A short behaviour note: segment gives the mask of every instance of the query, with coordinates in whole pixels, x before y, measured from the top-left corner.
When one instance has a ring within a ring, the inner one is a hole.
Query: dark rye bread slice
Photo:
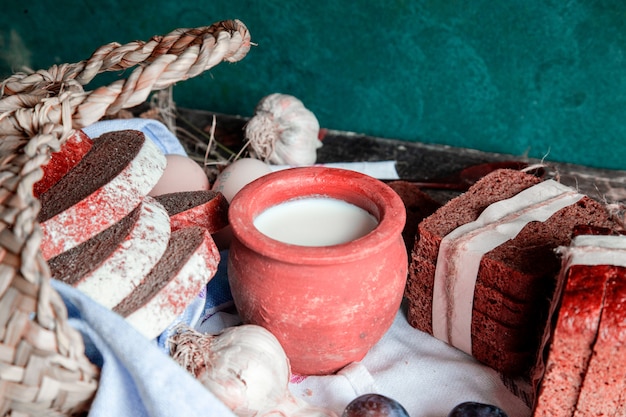
[[[48,260],[52,278],[59,280],[71,286],[76,286],[92,269],[98,265],[100,260],[108,258],[127,236],[139,217],[140,211],[138,207],[114,225],[106,229],[95,237],[67,251]],[[85,254],[84,259],[79,255]]]
[[[476,314],[481,314],[491,318],[494,323],[499,323],[505,326],[515,326],[519,318],[533,313],[535,310],[543,305],[543,301],[532,299],[528,301],[517,299],[493,287],[487,286],[479,282],[476,285],[476,292],[479,292],[484,299],[494,300],[498,299],[498,303],[485,305],[483,309],[476,310]],[[414,269],[422,275],[431,276],[435,276],[436,264],[427,259],[420,258],[414,254],[412,262]],[[520,329],[516,331],[522,331],[525,329]],[[530,328],[528,332],[533,332]]]
[[[471,318],[472,354],[478,360],[508,375],[518,375],[529,371],[534,361],[542,331],[542,325],[547,318],[550,297],[555,285],[555,277],[560,264],[553,249],[569,242],[573,227],[579,223],[610,227],[614,226],[603,206],[587,197],[583,197],[579,202],[561,210],[545,222],[531,222],[524,227],[517,236],[485,254],[481,261],[473,301],[473,313]],[[460,226],[475,220],[486,207],[498,201],[510,198],[541,181],[537,177],[517,171],[499,170],[480,180],[465,193],[449,202],[419,225],[420,238],[415,247],[409,271],[406,294],[409,301],[408,318],[412,326],[432,334],[432,305],[435,267],[441,239]]]
[[[536,177],[519,173],[517,181],[509,179],[508,175],[516,175],[511,171],[497,171],[488,177],[492,179],[490,184],[479,181],[465,193],[449,202],[419,224],[418,231],[420,239],[416,241],[411,262],[409,268],[409,278],[407,282],[406,295],[409,301],[409,320],[413,326],[425,331],[432,333],[432,299],[435,271],[440,242],[443,237],[460,226],[475,220],[486,207],[500,200],[512,197],[527,188],[540,182]],[[479,279],[476,284],[478,289],[483,283]]]
[[[417,231],[419,223],[425,218],[434,213],[441,205],[426,193],[414,184],[408,181],[397,180],[387,183],[400,197],[404,203],[406,214],[406,222],[402,234],[408,254],[413,250],[417,236]]]
[[[41,247],[44,258],[48,259],[81,243],[114,224],[132,211],[148,193],[163,173],[165,166],[165,157],[154,143],[146,138],[141,132],[133,130],[125,130],[107,133],[94,140],[93,146],[71,170],[45,192],[40,195],[41,207],[38,218],[43,233]]]
[[[553,271],[558,270],[559,262],[556,256],[546,257],[546,254],[565,242],[569,241],[573,225],[587,222],[614,225],[603,206],[588,198],[584,197],[579,203],[563,210],[551,217],[547,223],[532,222],[525,227],[514,240],[507,242],[491,252],[485,261],[493,263],[492,271],[504,264],[516,265],[511,271],[516,274],[500,280],[498,274],[488,274],[476,284],[478,288],[486,288],[480,292],[491,290],[503,295],[505,300],[509,300],[511,304],[508,308],[513,309],[515,302],[524,303],[535,301],[536,290],[542,283],[541,279],[528,285],[528,277],[541,277],[541,272],[548,270]],[[461,217],[471,211],[466,209],[473,203],[466,201],[478,197],[469,194],[473,191],[480,193],[485,190],[478,187],[481,183],[464,195],[449,202],[445,210],[440,210],[421,224],[420,229],[425,229],[431,239],[422,242],[416,246],[416,256],[424,262],[431,261],[432,265],[436,265],[436,257],[441,238],[450,232],[460,224],[445,226],[444,221]],[[520,172],[508,171],[512,176],[510,180],[516,182],[507,190],[514,190],[514,193],[503,194],[503,198],[508,198],[520,191],[514,187],[524,182],[516,180],[530,178],[532,186],[536,179]],[[497,303],[497,319],[509,323],[500,307],[504,303]],[[493,312],[493,306],[486,305],[483,311],[487,313]],[[479,207],[480,212],[495,200],[487,198],[489,204]],[[488,191],[500,191],[494,187],[489,189],[490,184],[484,184]],[[448,210],[456,204],[458,211]],[[523,309],[519,312],[525,313],[528,309]],[[517,245],[520,240],[525,245]],[[498,181],[492,184],[504,184]],[[553,224],[551,228],[545,226]],[[502,178],[492,178],[497,180]]]
[[[200,190],[198,191],[190,191],[170,193],[156,196],[156,200],[164,206],[170,216],[171,227],[173,231],[181,228],[193,226],[198,226],[206,228],[211,234],[215,233],[228,225],[228,210],[229,206],[228,202],[221,192],[206,190]]]
[[[78,289],[105,307],[112,308],[131,292],[136,287],[140,285],[146,275],[158,261],[165,250],[170,236],[169,216],[163,207],[152,198],[147,195],[137,208],[117,223],[82,243],[48,260],[52,278],[62,281]]]
[[[480,311],[474,310],[473,322],[480,323],[485,327],[472,326],[472,334],[473,346],[476,351],[488,352],[489,357],[487,361],[494,369],[504,369],[510,367],[510,363],[530,364],[534,361],[535,355],[534,348],[537,329],[531,326],[520,327],[506,324],[497,318],[493,319]],[[514,304],[501,294],[490,288],[486,288],[490,297],[495,300],[500,298],[500,306],[505,315],[519,314],[531,316],[536,313],[536,309],[543,306],[543,302],[523,304]],[[433,277],[435,273],[435,265],[430,262],[421,262],[417,267],[421,272]],[[502,335],[502,337],[492,338],[484,338],[480,335],[485,333]],[[516,310],[507,311],[511,303]],[[477,286],[477,291],[485,290]],[[431,305],[431,300],[426,301]],[[432,328],[428,333],[432,333]],[[415,257],[412,262],[415,263]]]
[[[220,258],[220,254],[209,233],[205,228],[195,226],[180,229],[173,232],[165,252],[159,261],[145,278],[144,282],[118,304],[113,309],[149,339],[154,338],[164,331],[185,309],[193,299],[200,293],[202,288],[215,274]]]

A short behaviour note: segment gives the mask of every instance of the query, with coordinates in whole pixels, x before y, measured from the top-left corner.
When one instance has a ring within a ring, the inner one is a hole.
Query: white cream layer
[[[558,249],[563,255],[563,264],[567,267],[574,265],[612,265],[626,267],[626,236],[622,235],[613,236],[591,235],[581,235],[574,238],[569,247],[562,247]]]
[[[544,221],[560,210],[579,201],[583,196],[572,189],[552,180],[547,180],[525,190],[511,198],[497,202],[486,208],[476,220],[459,227],[443,238],[439,249],[434,282],[432,317],[433,331],[434,336],[470,354],[472,353],[471,328],[474,293],[479,266],[483,255],[516,236],[531,221]]]

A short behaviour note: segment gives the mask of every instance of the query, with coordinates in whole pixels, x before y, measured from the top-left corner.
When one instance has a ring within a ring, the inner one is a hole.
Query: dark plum
[[[378,394],[371,393],[359,396],[349,403],[343,412],[342,417],[409,417],[409,415],[405,408],[397,401],[388,397]]]
[[[503,410],[496,406],[492,405],[475,402],[464,402],[454,407],[449,414],[448,417],[508,417],[506,413]]]

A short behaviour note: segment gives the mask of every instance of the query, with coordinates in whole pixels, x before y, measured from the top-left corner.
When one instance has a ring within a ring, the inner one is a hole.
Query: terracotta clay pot
[[[231,289],[236,307],[244,322],[260,325],[271,331],[281,343],[290,361],[293,373],[302,375],[330,374],[352,362],[361,360],[390,327],[401,303],[407,274],[407,253],[401,234],[405,221],[405,209],[399,196],[387,185],[371,177],[348,170],[320,167],[304,167],[279,171],[259,178],[242,189],[232,201],[229,214],[233,235],[229,253],[228,270]],[[255,217],[272,206],[297,198],[321,196],[335,198],[355,205],[371,213],[379,221],[375,229],[361,238],[337,245],[312,247],[283,243],[261,233],[253,224]]]

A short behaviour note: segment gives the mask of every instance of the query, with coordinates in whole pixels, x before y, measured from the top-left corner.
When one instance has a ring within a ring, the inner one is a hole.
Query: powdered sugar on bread
[[[52,153],[51,157],[47,164],[42,166],[43,175],[42,179],[33,185],[33,194],[37,199],[44,192],[57,182],[75,166],[80,161],[93,145],[93,141],[81,130],[75,130],[68,138],[57,152]]]
[[[555,310],[556,320],[550,339],[546,341],[547,353],[545,367],[533,413],[534,417],[563,417],[595,415],[622,415],[619,410],[623,402],[624,382],[623,364],[626,359],[626,333],[624,329],[625,318],[623,305],[626,301],[626,236],[614,235],[581,235],[575,237],[569,246],[558,248],[563,257],[561,273],[566,281],[560,305]]]
[[[202,288],[215,274],[220,258],[219,252],[208,231],[199,227],[189,227],[173,232],[167,250],[159,262],[148,275],[143,284],[117,305],[114,310],[123,316],[135,327],[148,338],[154,338],[164,331],[171,322],[184,311],[185,307],[195,298]]]
[[[165,252],[170,236],[169,216],[164,208],[151,197],[146,196],[138,209],[138,217],[129,232],[110,254],[103,254],[98,251],[100,245],[104,243],[99,235],[54,258],[49,261],[55,278],[69,283],[107,308],[112,308],[128,295],[143,282],[145,277]],[[73,266],[83,266],[78,271],[72,271]]]
[[[228,223],[228,203],[224,196],[219,192],[204,190],[195,191],[177,192],[160,195],[155,197],[166,209],[170,215],[170,222],[173,231],[186,227],[195,226],[205,227],[212,234],[224,228]]]
[[[624,369],[626,357],[626,272],[621,267],[607,280],[606,293],[596,340],[593,346],[593,351],[582,383],[574,417],[601,416],[618,416],[617,410],[623,404],[626,388],[626,375]]]
[[[600,316],[604,304],[606,284],[606,279],[599,279],[589,266],[565,266],[564,273],[569,275],[561,300],[558,316],[549,345],[549,354],[545,364],[545,369],[534,409],[534,417],[547,417],[572,416],[577,402],[583,378],[592,353],[592,346],[596,338]]]
[[[157,182],[165,167],[165,157],[155,144],[138,131],[121,131],[106,134],[95,140],[93,147],[71,171],[41,196],[42,206],[39,218],[43,234],[41,248],[44,258],[49,259],[89,239],[129,214],[143,199]],[[104,166],[120,159],[119,171],[111,173],[111,179],[99,175]],[[134,142],[138,148],[136,154],[125,152],[130,142]]]

